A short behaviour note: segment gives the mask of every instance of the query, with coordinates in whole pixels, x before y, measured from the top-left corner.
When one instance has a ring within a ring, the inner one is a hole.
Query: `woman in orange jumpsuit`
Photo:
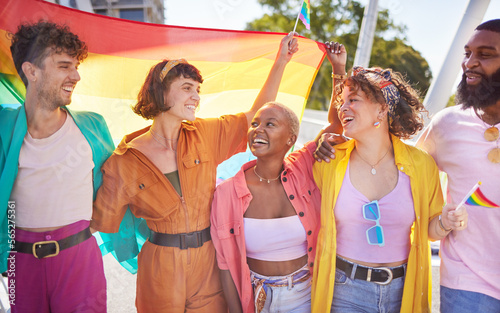
[[[135,217],[144,219],[152,233],[138,255],[138,267],[136,304],[138,312],[227,312],[216,262],[215,252],[210,235],[210,208],[216,183],[216,169],[219,164],[236,153],[245,151],[247,142],[246,135],[248,126],[256,111],[265,103],[275,99],[285,67],[298,48],[297,40],[290,33],[281,42],[276,59],[265,84],[248,112],[206,119],[195,118],[195,112],[199,104],[200,85],[203,81],[198,69],[183,60],[164,60],[151,69],[139,94],[134,112],[147,119],[153,119],[152,125],[125,136],[112,155],[102,167],[103,183],[97,194],[91,226],[101,232],[114,233],[119,231],[120,223],[129,208]]]

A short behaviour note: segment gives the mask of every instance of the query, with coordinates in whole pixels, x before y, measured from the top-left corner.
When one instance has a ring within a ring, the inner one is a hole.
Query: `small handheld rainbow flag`
[[[461,203],[457,206],[457,208],[461,205],[466,204],[474,206],[480,206],[487,207],[491,208],[500,207],[500,206],[496,204],[490,200],[480,191],[479,187],[481,184],[480,180],[470,191],[464,198]]]
[[[304,0],[300,11],[295,24],[293,32],[295,32],[296,28],[299,18],[304,24],[309,31],[310,27],[310,0]]]

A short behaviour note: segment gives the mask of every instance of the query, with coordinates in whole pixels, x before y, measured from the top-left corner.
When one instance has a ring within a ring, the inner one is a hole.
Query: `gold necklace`
[[[372,175],[376,175],[377,171],[376,172],[375,166],[376,166],[383,160],[390,150],[390,147],[383,156],[373,165],[368,162],[363,158],[359,152],[359,151],[357,152],[359,157],[366,163],[372,167],[371,172]]]
[[[255,174],[260,180],[261,182],[263,181],[267,181],[268,185],[271,181],[274,181],[280,178],[281,174],[281,170],[279,174],[276,178],[270,179],[264,178],[259,175],[256,171],[256,166],[254,166],[253,170]]]

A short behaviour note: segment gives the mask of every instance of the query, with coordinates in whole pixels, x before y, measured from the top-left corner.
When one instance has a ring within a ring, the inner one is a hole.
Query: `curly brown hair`
[[[43,69],[43,62],[45,58],[53,54],[66,53],[80,62],[87,58],[88,52],[88,47],[76,34],[72,33],[67,25],[60,25],[47,21],[42,20],[34,24],[24,23],[19,26],[15,34],[9,34],[11,41],[11,46],[10,48],[16,69],[24,84],[28,87],[28,82],[21,65],[25,62],[29,62]]]
[[[388,71],[390,74],[390,80],[398,90],[400,95],[399,103],[395,106],[394,113],[391,119],[387,118],[390,122],[389,129],[390,133],[402,139],[408,139],[413,135],[422,129],[424,125],[423,121],[422,114],[427,111],[420,100],[419,94],[403,76],[401,73],[392,71],[392,69],[376,69],[384,72]],[[372,101],[383,105],[388,106],[381,90],[377,84],[366,76],[362,71],[353,76],[351,76],[346,80],[345,85],[352,91],[358,91],[360,88],[368,98]]]
[[[169,110],[171,108],[164,101],[164,95],[168,92],[173,81],[182,75],[185,78],[193,79],[201,84],[203,80],[199,70],[193,65],[186,63],[179,63],[169,70],[165,78],[161,81],[160,73],[169,60],[163,60],[163,61],[153,66],[150,70],[138,95],[138,103],[132,108],[134,112],[146,119],[153,119],[158,114]]]

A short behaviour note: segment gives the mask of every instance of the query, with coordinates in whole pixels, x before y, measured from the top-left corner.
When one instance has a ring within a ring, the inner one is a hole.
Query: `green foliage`
[[[455,104],[455,95],[457,94],[452,94],[454,95],[451,95],[447,103],[446,107],[454,106]]]
[[[395,71],[401,72],[412,83],[413,87],[421,92],[423,99],[423,96],[430,86],[430,80],[432,77],[427,61],[415,50],[410,46],[406,45],[401,39],[396,38],[392,40],[384,40],[379,38],[375,38],[376,44],[373,45],[371,60],[378,60],[372,63],[383,68],[391,68]]]
[[[407,44],[405,35],[406,27],[394,24],[390,18],[388,10],[379,10],[370,64],[402,72],[415,87],[420,90],[423,98],[429,86],[432,75],[427,61],[422,57],[420,53]],[[306,30],[301,22],[297,27],[298,32],[302,35],[321,42],[328,41],[337,41],[344,44],[348,53],[347,69],[351,68],[355,54],[364,11],[364,7],[357,1],[351,0],[311,0],[311,31]],[[247,30],[282,32],[288,33],[293,29],[302,0],[258,0],[270,13],[247,24]],[[327,110],[331,94],[331,66],[325,58],[313,85],[307,104],[307,108]]]

